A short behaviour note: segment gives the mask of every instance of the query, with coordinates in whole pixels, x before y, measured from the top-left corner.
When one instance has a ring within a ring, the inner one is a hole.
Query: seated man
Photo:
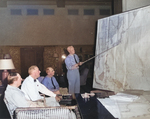
[[[59,87],[59,85],[54,76],[55,71],[54,70],[52,67],[48,67],[46,70],[47,76],[43,79],[42,84],[44,85],[50,90],[56,94],[60,94]]]
[[[27,100],[24,93],[18,88],[21,84],[22,79],[20,75],[17,73],[12,73],[9,75],[8,76],[7,81],[8,79],[8,84],[5,92],[5,96],[4,99],[7,100],[8,109],[11,115],[12,118],[13,116],[13,114],[17,107],[44,107],[44,105],[38,105],[38,102],[34,102]],[[50,117],[48,118],[55,117],[58,115],[60,115],[60,116],[64,114],[64,113],[67,114],[65,118],[71,117],[72,119],[76,119],[76,118],[75,114],[71,111],[71,113],[66,107],[66,109],[64,108],[62,112],[61,110],[63,109],[59,109],[59,108],[53,111],[50,111],[53,113],[49,113],[49,111],[47,110],[36,113],[38,112],[35,109],[35,114],[33,110],[32,115],[37,116],[38,118],[38,114],[41,118],[41,114],[43,118],[46,117],[44,118]],[[24,112],[24,115],[19,115],[24,117],[28,118],[27,119],[32,117],[27,113],[25,114]]]
[[[46,105],[49,106],[59,106],[59,103],[58,103],[60,100],[60,98],[55,94],[51,91],[47,89],[44,85],[40,83],[37,79],[40,75],[40,71],[38,67],[34,65],[32,66],[28,69],[29,76],[24,80],[22,84],[21,89],[25,94],[25,96],[28,100],[35,101],[40,100],[38,99],[43,99],[43,98],[39,93],[39,92],[49,96],[51,96],[44,99],[46,99]]]
[[[7,77],[8,82],[7,89],[6,87],[5,93],[5,97],[4,97],[8,102],[9,107],[10,111],[10,114],[13,115],[14,110],[18,107],[38,107],[40,106],[35,103],[26,99],[25,96],[25,94],[18,88],[21,84],[22,79],[20,75],[17,73],[11,73],[11,75],[8,75],[8,79]],[[42,107],[41,104],[40,107]],[[43,106],[44,108],[44,105]]]

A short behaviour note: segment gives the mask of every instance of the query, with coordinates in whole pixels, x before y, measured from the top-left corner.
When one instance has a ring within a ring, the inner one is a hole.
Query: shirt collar
[[[7,87],[8,88],[14,89],[18,89],[18,87],[15,87],[8,84]]]
[[[45,77],[52,78],[54,76],[50,77],[48,75]]]
[[[29,75],[30,82],[31,81],[35,82],[38,80],[36,79],[34,79],[34,78]],[[33,80],[37,80],[36,81],[35,81]]]

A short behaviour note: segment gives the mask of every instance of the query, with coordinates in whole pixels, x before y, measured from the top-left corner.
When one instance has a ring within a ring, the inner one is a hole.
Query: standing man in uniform
[[[80,78],[79,69],[79,65],[82,65],[82,62],[79,61],[79,57],[75,54],[75,51],[73,46],[69,46],[68,45],[67,50],[69,53],[70,54],[66,57],[65,62],[67,70],[67,75],[69,86],[69,93],[72,94],[76,93],[80,93]]]

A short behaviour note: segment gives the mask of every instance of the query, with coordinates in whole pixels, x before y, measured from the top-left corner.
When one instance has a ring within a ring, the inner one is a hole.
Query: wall
[[[55,68],[56,72],[60,75],[62,74],[62,64],[63,62],[60,56],[64,53],[63,50],[65,48],[69,45],[73,45],[77,51],[77,53],[83,61],[89,58],[94,55],[95,36],[97,28],[97,19],[103,18],[112,15],[112,7],[111,0],[105,2],[102,0],[102,3],[95,4],[94,1],[89,1],[90,3],[87,2],[81,3],[79,1],[76,3],[72,3],[72,1],[66,1],[64,6],[59,6],[55,3],[53,3],[57,1],[36,1],[22,0],[18,1],[10,0],[0,1],[0,42],[0,54],[4,54],[7,53],[11,54],[17,72],[21,73],[21,66],[20,49],[22,48],[39,46],[44,48],[43,57],[43,68],[44,70],[47,66],[51,66]],[[44,10],[53,10],[47,15],[44,14]],[[57,52],[59,56],[57,59],[53,57],[54,52]],[[121,11],[121,6],[118,11],[115,6],[114,14]],[[87,15],[84,11],[86,10],[93,10],[89,11]],[[32,9],[36,11],[29,12],[27,11]],[[92,75],[93,71],[90,71],[90,78]],[[68,9],[69,10],[73,10],[73,12],[69,13]],[[113,4],[119,4],[117,1]],[[34,15],[30,15],[33,13]],[[82,48],[82,53],[81,51]]]
[[[58,46],[37,46],[38,47],[42,47],[44,49],[43,52],[43,58],[42,56],[43,61],[43,65],[40,70],[42,71],[40,72],[45,72],[45,69],[50,66],[54,68],[56,76],[57,75],[62,75],[64,73],[63,70],[64,59],[62,59],[62,55],[66,55],[66,48],[69,47],[64,45],[60,45]],[[9,53],[11,55],[15,68],[16,72],[20,72],[18,73],[22,74],[21,69],[21,48],[32,48],[37,47],[35,46],[1,46],[0,50],[1,52],[1,54],[5,54]],[[80,61],[84,61],[88,59],[94,55],[94,46],[92,45],[74,45],[75,50],[78,55],[80,59]],[[94,70],[90,68],[93,68],[93,63],[92,65],[90,61],[90,63],[88,63],[90,70],[92,70],[89,74],[89,78],[90,76],[91,78],[93,71]],[[55,58],[54,55],[56,52],[57,56]],[[29,66],[28,68],[25,70],[28,70]],[[29,60],[34,60],[32,59],[31,59]],[[34,65],[33,63],[32,65]],[[23,68],[25,68],[24,66]]]
[[[150,0],[122,0],[122,5],[123,7],[122,8],[123,12],[134,9],[142,7],[149,5],[150,5]]]
[[[94,45],[95,41],[96,24],[97,20],[97,19],[105,17],[111,15],[111,6],[109,5],[102,6],[96,5],[77,5],[71,6],[73,5],[67,5],[64,7],[58,7],[55,5],[14,5],[8,4],[7,7],[0,7],[0,37],[0,45],[9,45],[13,46],[24,45],[74,45]],[[68,9],[72,10],[73,9],[78,10],[77,15],[68,15]],[[43,11],[44,9],[49,10],[54,10],[52,15],[45,15]],[[84,15],[84,10],[86,9],[91,9],[95,12],[91,13],[90,12],[88,13],[92,15]],[[104,10],[108,8],[108,11],[107,15],[100,15],[100,9]],[[31,11],[30,10],[28,15],[28,10],[29,10],[33,9],[37,11]],[[32,12],[36,14],[37,15],[30,15]]]

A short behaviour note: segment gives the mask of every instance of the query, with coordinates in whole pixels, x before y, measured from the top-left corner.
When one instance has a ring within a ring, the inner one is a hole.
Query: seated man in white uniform
[[[25,94],[25,96],[28,100],[35,101],[43,99],[43,96],[40,95],[39,92],[46,95],[51,96],[49,97],[44,98],[46,99],[46,105],[49,106],[60,106],[58,102],[60,101],[60,98],[55,95],[57,94],[55,94],[51,91],[49,90],[42,84],[36,79],[39,77],[40,77],[40,71],[38,67],[34,65],[32,66],[28,69],[29,76],[24,80],[22,84],[21,89]]]
[[[8,79],[8,83],[5,93],[5,97],[3,98],[7,101],[6,103],[8,107],[8,109],[11,115],[12,118],[13,116],[13,114],[17,107],[22,107],[20,108],[27,107],[44,107],[44,105],[38,105],[38,102],[33,102],[29,100],[27,100],[24,93],[18,88],[21,84],[22,79],[20,75],[17,73],[11,73],[11,75],[8,75],[7,81]],[[75,115],[71,110],[71,112],[67,109],[63,109],[63,112],[62,109],[58,109],[54,111],[51,112],[53,113],[48,113],[48,110],[43,112],[42,111],[37,113],[33,111],[32,115],[31,116],[34,115],[34,117],[39,116],[43,119],[47,118],[51,118],[53,119],[54,116],[54,119],[57,115],[58,118],[62,116],[62,114],[64,117],[63,119],[67,119],[71,117],[71,119],[76,119]],[[29,116],[31,115],[27,114],[24,113],[23,117],[22,116],[23,115],[18,115],[16,116],[21,116],[22,119],[23,118],[26,117],[27,119],[31,117]],[[65,114],[64,116],[63,114],[65,113]],[[41,116],[42,114],[42,118]]]

